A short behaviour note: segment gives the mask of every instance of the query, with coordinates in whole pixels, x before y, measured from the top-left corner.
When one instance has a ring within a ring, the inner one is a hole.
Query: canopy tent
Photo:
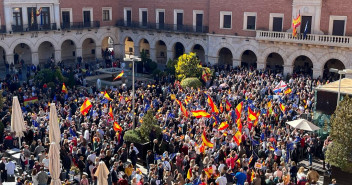
[[[299,120],[290,121],[286,123],[288,124],[294,128],[308,131],[315,131],[320,129],[319,127],[308,121],[304,119],[297,119]]]

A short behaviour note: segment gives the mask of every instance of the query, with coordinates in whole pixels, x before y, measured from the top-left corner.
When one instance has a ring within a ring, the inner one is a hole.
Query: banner
[[[262,164],[258,162],[256,162],[254,166],[256,169],[261,169],[262,168]]]
[[[38,101],[38,97],[31,97],[33,98],[28,98],[24,100],[24,105],[26,106],[30,104],[32,104]]]

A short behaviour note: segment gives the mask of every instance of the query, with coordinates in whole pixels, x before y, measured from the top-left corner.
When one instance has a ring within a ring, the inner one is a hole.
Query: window
[[[330,16],[329,27],[329,34],[332,35],[341,36],[345,36],[346,26],[347,20],[347,16]]]
[[[102,10],[102,20],[105,21],[111,21],[112,19],[112,15],[111,11],[112,13],[112,8],[110,7],[103,7]]]
[[[139,21],[141,26],[147,26],[148,18],[148,12],[147,8],[140,8],[139,11]]]
[[[220,28],[225,29],[231,29],[232,27],[232,12],[222,11],[220,13]]]
[[[182,30],[183,28],[183,10],[174,10],[174,22],[176,30]]]
[[[15,26],[22,26],[22,8],[13,8],[13,20],[12,24]]]
[[[283,22],[284,14],[278,13],[270,13],[269,27],[269,31],[282,32],[283,30]]]
[[[130,26],[132,22],[132,9],[128,7],[126,8],[124,8],[124,17],[125,25]]]
[[[256,19],[257,13],[255,12],[245,12],[244,15],[244,25],[243,29],[246,30],[256,30]]]
[[[83,8],[83,23],[84,27],[91,27],[93,19],[93,8]]]
[[[193,10],[193,25],[195,29],[196,32],[202,32],[203,30],[203,14],[204,14],[203,10]]]
[[[163,9],[156,9],[156,19],[157,27],[158,29],[162,29],[164,28],[165,20],[165,10]]]

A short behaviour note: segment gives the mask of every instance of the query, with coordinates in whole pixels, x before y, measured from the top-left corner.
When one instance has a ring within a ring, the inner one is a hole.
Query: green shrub
[[[196,56],[196,54],[191,52],[192,53],[186,54],[184,54],[179,57],[175,66],[176,76],[178,80],[182,80],[186,78],[194,77],[201,78],[202,70],[202,66],[200,65],[200,61]]]
[[[151,109],[144,115],[143,120],[143,122],[141,126],[140,125],[140,130],[141,136],[144,141],[149,141],[149,137],[150,131],[151,133],[154,127],[155,129],[156,134],[157,138],[159,136],[161,132],[161,128],[157,125],[157,120],[156,120],[154,111]]]
[[[177,60],[175,60],[169,59],[166,65],[166,72],[171,75],[175,75],[175,65],[177,64]]]
[[[181,85],[183,88],[188,87],[192,87],[196,89],[202,86],[202,85],[201,81],[197,78],[185,78],[185,79],[181,81]]]
[[[155,69],[152,73],[153,77],[159,76],[160,78],[161,72],[159,69]]]
[[[134,143],[143,143],[141,136],[140,138],[140,133],[138,128],[134,130],[129,130],[125,132],[124,137],[123,136],[124,141]]]
[[[40,85],[44,85],[42,84],[52,82],[55,83],[62,83],[66,81],[66,79],[62,74],[60,69],[58,68],[54,69],[44,69],[40,71],[34,76],[34,79],[37,83],[38,81]]]

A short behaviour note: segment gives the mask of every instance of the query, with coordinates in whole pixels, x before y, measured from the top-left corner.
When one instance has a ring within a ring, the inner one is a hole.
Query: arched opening
[[[15,65],[19,65],[21,63],[28,64],[32,64],[32,60],[31,51],[30,47],[27,44],[21,43],[17,45],[14,50],[14,63]]]
[[[125,53],[126,57],[129,57],[129,55],[134,55],[134,42],[131,37],[127,37],[125,40]]]
[[[293,72],[299,74],[309,75],[312,76],[313,72],[312,67],[313,69],[313,64],[310,58],[307,57],[303,55],[301,55],[296,58],[294,62]]]
[[[257,66],[257,58],[256,54],[252,51],[251,50],[247,50],[243,52],[241,59],[241,66],[248,68],[256,68]]]
[[[156,53],[156,57],[157,63],[164,64],[168,63],[167,62],[167,47],[164,41],[160,40],[156,42],[156,47],[155,45]]]
[[[143,52],[144,52],[149,59],[150,56],[150,45],[148,41],[149,40],[144,39],[141,39],[139,43],[139,47],[141,55]]]
[[[61,48],[61,59],[63,63],[73,63],[75,62],[76,54],[76,47],[75,43],[71,40],[66,40],[62,43]]]
[[[111,56],[113,49],[114,40],[111,37],[107,36],[109,37],[105,37],[102,41],[101,46],[102,52],[101,54],[103,59],[105,59]]]
[[[220,66],[224,65],[228,65],[232,66],[233,64],[233,56],[231,51],[230,50],[230,49],[223,47],[225,48],[221,48],[218,55],[218,63]]]
[[[339,79],[339,74],[335,73],[328,72],[330,68],[334,68],[340,70],[346,69],[345,68],[345,66],[340,60],[336,59],[331,59],[329,60],[325,63],[324,68],[323,76],[325,79],[329,79],[331,81],[335,81]]]
[[[180,56],[184,54],[185,50],[184,45],[179,42],[177,42],[174,46],[174,59],[176,59]]]
[[[192,51],[196,53],[196,55],[198,58],[202,63],[203,66],[205,63],[205,51],[203,47],[201,45],[197,44],[195,45],[194,46]]]
[[[40,65],[49,64],[51,62],[51,58],[54,58],[55,50],[53,44],[47,41],[46,41],[42,43],[41,43],[38,48],[38,53],[39,63]]]
[[[96,50],[95,52],[96,46],[96,44],[92,38],[88,38],[84,40],[82,44],[82,57],[84,60],[85,61],[95,61],[96,55]]]
[[[283,67],[284,63],[283,59],[281,55],[277,53],[270,53],[267,58],[266,63],[266,68],[269,69],[273,70],[275,72],[279,73],[283,71]]]
[[[0,63],[1,67],[3,65],[5,65],[6,57],[6,53],[3,47],[0,46]]]

